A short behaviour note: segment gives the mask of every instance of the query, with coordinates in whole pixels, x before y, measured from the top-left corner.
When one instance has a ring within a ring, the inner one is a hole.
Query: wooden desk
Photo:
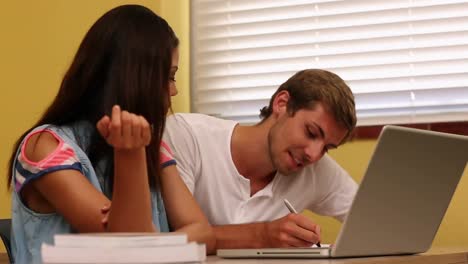
[[[246,264],[291,263],[331,264],[356,264],[360,263],[367,264],[468,264],[468,248],[435,248],[426,253],[417,255],[380,257],[359,258],[337,259],[224,259],[214,256],[209,256],[206,263],[211,264]],[[0,253],[0,264],[8,264],[8,259],[6,253]]]
[[[468,264],[468,248],[435,248],[423,254],[402,256],[371,257],[361,258],[331,259],[224,259],[214,256],[209,256],[207,262],[208,264],[258,264],[281,263],[300,263],[323,264],[356,264],[360,263],[367,264]]]

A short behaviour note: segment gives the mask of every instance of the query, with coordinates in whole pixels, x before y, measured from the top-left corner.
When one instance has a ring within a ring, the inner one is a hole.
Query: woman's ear
[[[273,101],[272,108],[272,113],[275,117],[279,117],[281,115],[285,113],[287,113],[287,106],[290,96],[288,91],[284,90],[282,91],[280,91],[275,97]]]

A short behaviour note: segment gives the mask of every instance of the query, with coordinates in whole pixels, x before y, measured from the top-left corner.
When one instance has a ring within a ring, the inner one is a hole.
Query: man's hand
[[[309,247],[320,241],[320,227],[308,218],[300,214],[289,213],[290,214],[266,224],[266,239],[268,242],[270,247],[278,248],[279,247]]]

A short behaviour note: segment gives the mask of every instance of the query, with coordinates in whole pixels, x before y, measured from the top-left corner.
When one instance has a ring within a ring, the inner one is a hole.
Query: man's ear
[[[290,96],[288,91],[284,90],[282,91],[280,91],[275,97],[273,101],[272,108],[272,114],[276,116],[274,117],[277,117],[287,112],[287,106]]]

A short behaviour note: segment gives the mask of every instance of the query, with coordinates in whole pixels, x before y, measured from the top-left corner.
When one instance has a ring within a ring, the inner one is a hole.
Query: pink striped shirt
[[[32,180],[36,179],[44,175],[55,171],[71,169],[77,170],[83,173],[81,164],[73,148],[68,144],[58,135],[54,131],[47,129],[38,130],[28,135],[24,141],[15,167],[16,171],[15,178],[15,190],[19,193],[24,186]],[[36,162],[29,160],[26,156],[25,151],[25,147],[32,136],[38,133],[42,133],[43,132],[50,133],[59,143],[56,149],[45,158],[43,160]],[[165,142],[161,141],[160,152],[160,159],[162,168],[176,164],[171,150]]]

